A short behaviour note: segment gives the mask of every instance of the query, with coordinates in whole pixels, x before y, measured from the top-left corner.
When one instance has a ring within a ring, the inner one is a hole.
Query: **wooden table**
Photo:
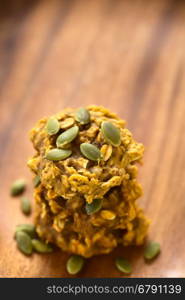
[[[1,194],[0,225],[0,276],[7,277],[63,277],[68,276],[65,270],[65,263],[68,255],[59,251],[54,254],[46,255],[33,254],[29,259],[19,252],[13,239],[14,229],[17,224],[31,221],[22,215],[19,208],[20,204],[19,199],[9,197],[9,188],[13,180],[24,176],[29,182],[26,194],[32,197],[31,175],[26,165],[26,161],[34,152],[28,138],[28,131],[40,117],[50,115],[68,106],[76,107],[89,104],[101,104],[116,112],[123,118],[127,120],[128,128],[132,130],[137,139],[146,145],[144,164],[140,171],[140,178],[146,194],[139,201],[152,221],[149,238],[161,242],[162,254],[151,264],[146,264],[143,259],[142,248],[116,249],[114,253],[89,259],[80,277],[114,277],[123,276],[114,268],[114,258],[121,254],[133,263],[133,277],[185,277],[185,240],[184,236],[185,222],[185,57],[185,1],[151,0],[71,0],[11,1],[1,4],[0,27],[0,130],[0,190]]]

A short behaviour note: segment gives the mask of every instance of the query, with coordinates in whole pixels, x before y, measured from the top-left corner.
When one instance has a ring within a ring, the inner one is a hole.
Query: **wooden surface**
[[[17,250],[13,237],[15,225],[31,221],[22,215],[19,208],[20,204],[19,199],[12,199],[9,195],[9,187],[14,179],[21,177],[27,178],[29,185],[26,194],[32,197],[31,175],[26,165],[26,159],[34,153],[28,138],[28,131],[40,117],[52,114],[68,106],[76,107],[88,104],[101,104],[116,112],[123,118],[127,120],[128,128],[132,130],[137,140],[142,141],[146,147],[144,165],[140,170],[140,177],[145,193],[139,201],[152,221],[149,238],[161,242],[162,254],[151,264],[145,264],[142,255],[142,248],[117,249],[113,254],[93,258],[88,260],[80,277],[114,277],[123,276],[114,268],[114,257],[120,254],[130,259],[133,265],[133,277],[185,277],[185,240],[184,236],[185,222],[185,64],[185,1],[137,0],[75,0],[12,1],[1,2],[0,15],[0,163],[0,199],[1,203],[0,216],[0,276],[7,277],[57,277],[68,276],[65,270],[65,262],[68,255],[60,252],[48,255],[34,255],[30,258],[25,257]]]

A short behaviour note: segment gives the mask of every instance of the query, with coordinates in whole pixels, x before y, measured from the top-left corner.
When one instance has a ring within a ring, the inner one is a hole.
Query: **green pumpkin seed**
[[[124,273],[129,274],[133,271],[132,270],[131,264],[125,259],[120,257],[116,259],[116,266],[118,270]]]
[[[90,121],[90,114],[88,110],[84,108],[80,108],[80,110],[79,108],[75,115],[75,120],[80,123],[84,125],[84,124],[88,124]]]
[[[87,143],[83,143],[80,145],[80,149],[83,155],[90,160],[97,161],[101,159],[101,153],[99,149],[94,145]]]
[[[21,200],[21,208],[22,212],[26,215],[29,215],[31,212],[31,205],[30,200],[26,197],[22,197]]]
[[[11,195],[14,196],[20,195],[25,190],[26,184],[25,180],[23,179],[19,179],[17,180],[12,184],[11,189]]]
[[[160,244],[156,242],[149,242],[145,249],[144,254],[145,259],[150,260],[156,257],[160,252]]]
[[[31,240],[30,236],[26,233],[22,231],[18,231],[17,233],[16,231],[16,237],[17,245],[20,251],[27,255],[31,255],[32,253],[32,249],[33,249]]]
[[[36,236],[36,230],[34,225],[32,224],[19,224],[21,225],[17,225],[16,228],[16,233],[22,231],[20,232],[24,232],[26,233],[32,238]]]
[[[74,275],[78,273],[82,270],[84,264],[84,260],[81,256],[75,255],[74,255],[70,257],[67,262],[66,268],[68,273],[72,275]]]
[[[53,248],[48,244],[47,244],[40,240],[36,239],[32,239],[32,245],[34,250],[40,253],[49,253],[53,251]]]
[[[46,155],[45,158],[52,161],[58,161],[63,160],[70,156],[72,153],[72,151],[70,150],[64,149],[60,149],[54,148],[56,149],[49,150]]]
[[[119,146],[121,142],[120,134],[120,130],[114,125],[110,122],[106,121],[104,122],[102,122],[101,129],[101,131],[106,141],[110,143],[114,146]]]
[[[52,117],[48,119],[46,126],[46,130],[49,135],[53,135],[57,133],[58,133],[58,132],[60,128],[60,124],[58,120],[56,118]]]
[[[40,176],[38,175],[36,175],[33,180],[33,183],[34,187],[37,187],[41,182]]]
[[[90,203],[86,203],[86,204],[85,208],[88,215],[89,215],[93,214],[97,212],[101,209],[102,205],[102,199],[94,199],[92,203],[88,204]]]
[[[77,126],[75,126],[65,131],[61,134],[58,137],[56,141],[57,146],[58,148],[62,148],[65,145],[71,142],[75,139],[78,134],[79,130],[79,127]]]

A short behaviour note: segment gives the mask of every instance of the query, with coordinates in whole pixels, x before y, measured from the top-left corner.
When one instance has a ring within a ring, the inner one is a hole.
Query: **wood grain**
[[[26,166],[27,158],[32,155],[33,150],[28,138],[28,131],[40,117],[52,114],[68,106],[76,107],[89,104],[101,104],[116,112],[123,118],[127,120],[128,128],[132,130],[137,139],[146,145],[144,164],[140,171],[140,180],[144,187],[145,194],[139,201],[152,221],[149,238],[161,242],[162,252],[156,261],[151,264],[146,264],[143,259],[142,248],[116,249],[111,255],[95,257],[88,260],[80,277],[114,277],[123,276],[114,268],[114,259],[118,254],[129,258],[133,265],[132,277],[185,277],[185,241],[184,237],[185,219],[185,142],[184,134],[185,124],[185,1],[169,0],[75,0],[12,1],[1,4],[0,15],[0,110],[1,121],[0,132],[0,189],[1,193],[0,226],[0,277],[66,277],[65,262],[68,254],[59,252],[48,255],[34,255],[30,258],[26,258],[17,250],[13,237],[14,229],[16,225],[30,220],[22,215],[19,208],[20,204],[18,199],[12,199],[9,195],[9,187],[14,179],[25,176],[29,183],[26,193],[32,198],[31,174]]]

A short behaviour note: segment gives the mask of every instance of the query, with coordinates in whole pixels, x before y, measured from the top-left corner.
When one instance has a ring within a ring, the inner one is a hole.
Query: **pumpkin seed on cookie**
[[[89,215],[93,214],[97,212],[101,209],[102,205],[102,199],[94,199],[92,203],[86,203],[86,204],[85,208],[88,215]]]
[[[40,176],[38,175],[36,175],[33,180],[33,183],[34,187],[37,187],[41,182]]]
[[[95,161],[97,161],[101,159],[101,153],[99,149],[94,145],[89,143],[82,143],[80,146],[81,153],[87,158],[90,160]]]
[[[108,121],[103,121],[101,127],[101,131],[106,141],[116,147],[120,145],[121,141],[120,135],[120,131],[115,125]]]
[[[45,156],[46,159],[53,161],[58,161],[63,160],[69,157],[72,153],[72,151],[67,149],[60,149],[54,148],[56,149],[52,149],[47,152]]]
[[[53,135],[57,133],[58,133],[58,132],[60,128],[60,124],[58,120],[56,118],[52,117],[48,119],[46,126],[46,130],[49,135]]]
[[[79,108],[81,109],[78,109],[75,115],[75,120],[80,123],[84,125],[89,123],[90,121],[90,114],[88,110],[84,108]]]
[[[65,145],[73,141],[77,136],[79,131],[79,127],[78,126],[74,126],[67,130],[63,132],[63,133],[59,135],[56,141],[57,146],[58,148],[62,148]]]

